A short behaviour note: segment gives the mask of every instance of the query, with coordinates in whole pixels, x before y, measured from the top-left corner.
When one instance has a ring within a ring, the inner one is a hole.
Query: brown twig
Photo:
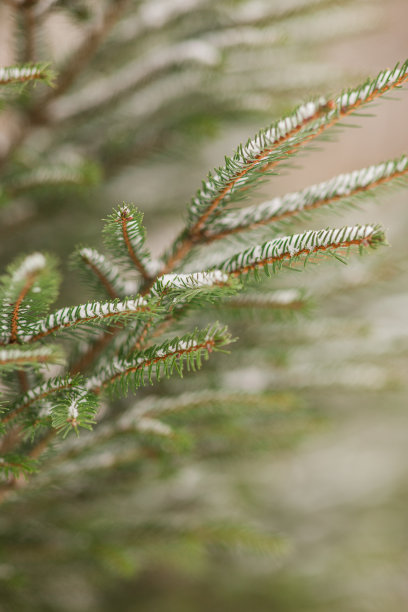
[[[252,223],[248,225],[237,226],[230,229],[226,228],[219,232],[213,234],[204,232],[201,234],[203,243],[208,244],[233,234],[245,231],[249,231],[258,227],[281,221],[288,218],[303,212],[307,212],[341,200],[347,200],[362,193],[368,192],[395,179],[408,175],[408,167],[402,171],[396,172],[391,175],[383,177],[366,186],[357,187],[346,194],[340,194],[324,199],[318,200],[310,204],[305,205],[301,210],[293,209]]]
[[[335,107],[335,102],[331,100],[314,115],[289,132],[275,143],[257,155],[254,160],[232,178],[222,191],[218,194],[191,228],[184,230],[175,243],[175,248],[166,261],[160,274],[169,273],[174,269],[175,265],[186,257],[194,246],[206,242],[202,230],[210,214],[214,212],[225,196],[229,194],[239,180],[244,176],[257,164],[268,156],[272,152],[293,137],[310,121],[314,121],[325,112]],[[400,86],[408,80],[408,72],[395,81],[387,84],[380,88],[375,90],[364,99],[358,98],[355,103],[340,109],[338,113],[333,116],[332,120],[322,124],[319,128],[285,151],[285,156],[292,155],[300,148],[319,136],[326,130],[332,127],[341,120],[354,112],[364,105],[369,103],[393,89]],[[262,167],[262,172],[275,168],[282,160],[278,159]]]

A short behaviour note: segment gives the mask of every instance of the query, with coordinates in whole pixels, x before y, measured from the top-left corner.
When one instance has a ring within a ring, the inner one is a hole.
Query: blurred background
[[[407,565],[408,431],[407,390],[408,323],[407,192],[401,189],[384,192],[360,209],[319,211],[295,228],[374,222],[385,226],[390,248],[345,265],[330,263],[273,279],[271,286],[304,288],[313,303],[307,313],[292,317],[211,315],[227,321],[240,342],[197,375],[180,382],[168,381],[153,391],[159,400],[186,392],[220,389],[226,395],[180,425],[180,440],[166,448],[152,441],[150,455],[142,462],[105,453],[76,464],[67,445],[63,462],[44,471],[26,491],[4,505],[0,516],[0,610],[79,611],[99,610],[188,611],[193,610],[276,611],[331,610],[344,612],[399,611],[408,607]],[[43,250],[59,254],[64,278],[60,304],[87,299],[91,295],[68,265],[68,257],[77,243],[100,247],[101,220],[120,201],[133,202],[144,211],[150,247],[158,255],[182,227],[187,202],[208,172],[262,126],[310,96],[336,92],[407,58],[408,4],[402,0],[347,2],[150,0],[130,3],[72,86],[47,104],[48,120],[35,115],[27,89],[5,102],[0,119],[0,156],[2,163],[0,258],[3,267],[21,251]],[[354,119],[359,129],[346,128],[301,157],[257,191],[251,202],[261,201],[407,152],[408,90],[401,90],[374,106],[375,116]],[[0,4],[0,66],[30,58],[49,61],[57,71],[65,68],[109,3],[89,2],[8,2]],[[27,19],[38,7],[42,9],[34,35]],[[181,58],[163,70],[163,58],[181,52]],[[121,95],[109,97],[115,85],[132,83]],[[45,95],[40,86],[33,91],[35,100]],[[146,391],[139,401],[150,401]]]

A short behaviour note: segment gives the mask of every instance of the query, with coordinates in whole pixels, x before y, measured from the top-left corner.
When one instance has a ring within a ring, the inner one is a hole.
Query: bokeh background
[[[73,468],[42,481],[4,507],[0,521],[0,532],[4,545],[0,568],[0,610],[141,610],[145,611],[236,610],[398,612],[408,607],[408,525],[408,420],[407,391],[408,324],[407,193],[402,189],[381,194],[359,210],[318,212],[304,228],[360,222],[379,222],[386,227],[390,248],[344,266],[332,263],[297,274],[283,274],[278,285],[305,287],[315,303],[309,316],[275,322],[266,318],[232,322],[232,328],[248,349],[223,358],[223,366],[183,385],[166,383],[160,394],[204,388],[215,380],[228,393],[261,393],[277,402],[284,416],[267,425],[243,412],[238,423],[251,441],[231,457],[221,445],[206,456],[179,457],[169,469],[153,464],[142,472],[131,464],[82,480]],[[78,300],[85,292],[65,261],[77,242],[100,245],[101,220],[118,201],[133,201],[144,210],[149,244],[157,254],[176,234],[182,224],[184,206],[209,169],[267,121],[264,108],[232,120],[206,121],[196,147],[197,124],[191,141],[174,139],[172,146],[154,151],[154,160],[129,159],[108,181],[84,191],[24,198],[18,205],[35,212],[26,223],[8,225],[9,212],[4,211],[0,256],[4,265],[18,252],[39,249],[60,253],[65,278],[60,302]],[[407,58],[408,4],[403,0],[390,0],[386,3],[366,2],[373,9],[372,22],[356,24],[361,33],[345,31],[317,46],[314,40],[296,41],[298,54],[313,58],[315,75],[326,72],[319,85],[306,70],[298,88],[280,94],[274,113],[311,95],[340,89]],[[374,106],[375,117],[358,118],[358,129],[344,129],[335,139],[296,159],[296,163],[262,187],[254,202],[408,152],[408,90],[404,89]],[[201,523],[246,524],[263,534],[252,552],[236,546],[197,548],[196,540],[179,542],[174,534],[187,524],[197,531]],[[69,52],[77,27],[59,16],[49,26],[50,43],[58,54]],[[258,52],[276,80],[285,78],[285,52],[291,65],[295,61],[291,47]],[[7,40],[13,22],[6,4],[0,10],[0,64],[13,62]],[[32,150],[45,151],[48,136],[39,131],[31,137]],[[211,422],[205,435],[210,439],[214,430],[222,439],[223,423],[217,430]],[[173,526],[171,536],[156,525],[168,522]],[[342,11],[342,2],[328,10]],[[133,528],[143,518],[143,529]]]

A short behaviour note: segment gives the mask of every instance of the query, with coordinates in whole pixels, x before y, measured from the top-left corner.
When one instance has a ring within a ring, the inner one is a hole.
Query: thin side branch
[[[151,278],[143,264],[137,255],[132,245],[131,241],[129,237],[128,230],[127,226],[129,221],[133,220],[133,217],[128,214],[126,207],[123,207],[120,214],[120,220],[124,242],[126,246],[128,253],[136,268],[142,276],[145,281],[150,281]]]
[[[161,274],[170,272],[182,260],[186,257],[193,247],[205,241],[202,235],[207,221],[231,200],[231,195],[248,188],[251,182],[271,171],[287,157],[295,154],[298,150],[346,117],[357,111],[361,107],[371,102],[408,81],[408,61],[392,70],[382,71],[376,78],[329,101],[322,100],[299,107],[295,113],[276,123],[267,130],[262,131],[244,147],[240,147],[233,158],[228,160],[225,166],[216,170],[214,175],[210,175],[208,180],[193,200],[190,207],[190,224],[177,239],[170,254],[166,259]]]
[[[18,338],[19,313],[21,305],[28,292],[30,291],[32,287],[35,282],[37,276],[35,273],[28,276],[25,284],[22,289],[15,303],[11,319],[11,331],[9,343],[13,343],[17,342]]]
[[[61,71],[55,88],[47,93],[47,102],[61,96],[73,83],[90,62],[102,43],[123,13],[129,3],[129,0],[111,0],[110,4],[105,13],[100,23],[97,23],[94,27],[88,34],[80,46],[69,60],[65,68]]]
[[[204,342],[184,348],[177,347],[176,350],[170,351],[164,354],[143,362],[137,365],[132,365],[114,374],[105,380],[99,381],[96,377],[95,380],[91,379],[88,389],[92,391],[93,393],[98,394],[105,388],[124,376],[144,370],[148,369],[150,366],[158,364],[165,361],[174,356],[179,358],[190,354],[199,352],[203,350],[210,351],[215,348],[216,344],[215,339],[209,338]]]
[[[341,201],[351,201],[357,197],[365,194],[369,195],[376,188],[408,175],[408,157],[404,156],[400,159],[383,162],[380,164],[347,174],[341,174],[329,180],[309,187],[299,192],[290,193],[259,205],[244,208],[219,215],[214,221],[211,227],[201,234],[203,239],[207,244],[233,234],[251,230],[261,226],[279,222],[312,210]]]
[[[58,393],[72,387],[74,380],[70,377],[64,380],[60,380],[57,384],[46,383],[28,391],[22,398],[22,403],[3,416],[0,420],[4,425],[29,408],[33,404],[50,396],[50,395]]]

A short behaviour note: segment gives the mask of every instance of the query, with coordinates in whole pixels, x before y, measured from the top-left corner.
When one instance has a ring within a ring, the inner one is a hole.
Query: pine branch
[[[142,298],[138,298],[135,300],[130,299],[122,302],[117,300],[110,302],[89,302],[86,304],[61,309],[49,315],[45,318],[30,325],[28,334],[22,330],[17,339],[22,342],[33,342],[52,334],[68,330],[70,328],[82,325],[100,324],[108,321],[110,325],[118,322],[127,317],[149,317],[154,314],[153,305],[149,305],[147,301]]]
[[[64,96],[48,107],[50,121],[57,122],[71,120],[80,116],[100,111],[125,97],[148,83],[180,66],[194,64],[205,68],[216,66],[220,61],[220,55],[212,45],[199,40],[187,40],[162,49],[154,49],[146,58],[135,60],[107,77],[103,77],[90,83],[74,94]]]
[[[8,481],[11,477],[14,481],[22,475],[26,476],[37,471],[37,462],[34,460],[18,454],[16,453],[11,453],[0,457],[0,472]]]
[[[23,83],[39,80],[47,83],[51,83],[53,78],[53,72],[49,69],[48,64],[26,64],[28,65],[23,65],[4,67],[0,67],[0,86],[5,85]]]
[[[219,270],[212,270],[207,272],[198,272],[187,274],[169,274],[158,277],[150,291],[150,296],[158,295],[161,299],[166,298],[173,305],[185,304],[195,297],[204,297],[209,294],[211,299],[219,295],[226,296],[224,291],[218,292],[218,288],[223,288],[228,285],[232,286],[228,275]]]
[[[80,248],[74,254],[72,261],[78,267],[80,271],[86,273],[86,280],[95,284],[98,290],[103,290],[110,298],[114,299],[135,294],[137,291],[137,285],[134,281],[123,278],[123,272],[108,258],[94,249],[88,248]]]
[[[87,389],[97,394],[107,387],[113,387],[114,390],[126,393],[130,385],[134,390],[146,384],[146,380],[152,384],[154,377],[159,381],[163,373],[168,377],[173,374],[175,368],[181,377],[185,361],[188,369],[194,371],[201,366],[202,357],[208,359],[210,353],[221,349],[224,345],[230,343],[231,339],[225,328],[220,328],[216,325],[210,328],[170,340],[159,346],[153,346],[144,352],[136,353],[134,357],[128,359],[124,358],[117,358],[87,381]]]
[[[81,384],[81,378],[68,376],[64,378],[58,377],[49,379],[48,381],[33,388],[18,398],[15,401],[4,416],[0,420],[4,424],[8,423],[10,420],[14,419],[33,405],[44,400],[46,398],[77,388],[82,389]]]
[[[38,0],[33,8],[33,12],[36,19],[39,20],[43,18],[53,6],[54,5],[59,1],[57,0]]]
[[[218,270],[186,274],[170,274],[158,277],[147,295],[153,298],[157,296],[161,311],[159,315],[137,325],[134,330],[129,332],[121,347],[119,343],[117,351],[121,350],[126,355],[137,350],[141,350],[150,336],[150,340],[159,336],[174,322],[187,314],[192,307],[203,308],[205,303],[214,303],[236,293],[240,286],[237,282],[226,274]]]
[[[338,202],[352,202],[372,196],[372,191],[378,187],[405,177],[408,173],[408,157],[404,155],[397,159],[387,161],[345,174],[338,175],[327,181],[309,187],[299,192],[290,193],[259,205],[252,206],[221,214],[215,218],[211,225],[203,234],[208,243],[232,234],[253,229],[260,226],[275,223],[285,219],[298,216],[308,211]]]
[[[226,300],[223,304],[223,308],[245,309],[245,311],[252,309],[283,310],[296,311],[304,309],[307,303],[303,291],[296,289],[284,289],[266,293],[244,293]]]
[[[0,344],[5,344],[18,342],[20,331],[36,317],[47,311],[50,303],[55,299],[59,282],[59,277],[55,268],[55,263],[53,259],[40,253],[35,253],[17,261],[9,267],[8,272],[2,279],[2,285],[0,309]]]
[[[59,347],[49,345],[45,346],[33,347],[35,346],[16,348],[6,348],[0,349],[0,369],[2,372],[14,369],[20,369],[27,366],[31,367],[35,366],[38,367],[44,364],[50,363],[55,364],[59,364],[63,363],[63,356]]]
[[[82,43],[67,63],[65,68],[60,71],[55,88],[49,92],[43,104],[60,96],[66,92],[90,62],[102,43],[109,34],[119,18],[121,17],[130,1],[128,0],[110,0],[109,5],[104,14],[100,22],[98,21],[85,37]]]
[[[368,247],[374,248],[385,243],[384,233],[379,226],[364,225],[364,226],[345,227],[338,229],[332,229],[312,231],[276,239],[257,246],[252,247],[227,259],[219,265],[220,269],[234,276],[248,275],[252,270],[256,275],[258,268],[264,268],[265,273],[269,275],[270,265],[274,272],[280,269],[284,266],[289,267],[303,256],[306,264],[310,257],[322,253],[331,254],[343,261],[336,251],[347,249],[352,246],[358,246],[360,251]]]
[[[99,404],[96,396],[90,394],[85,390],[75,390],[71,393],[66,395],[58,400],[55,406],[52,407],[51,413],[52,427],[64,438],[73,430],[78,436],[78,426],[92,431],[92,426],[96,423],[95,416]]]
[[[29,4],[20,7],[20,11],[22,15],[23,26],[24,30],[24,34],[23,38],[24,42],[24,46],[23,61],[28,63],[29,62],[33,62],[35,59],[35,47],[36,25],[37,25],[34,11],[34,7]]]
[[[392,70],[381,71],[375,79],[367,81],[357,88],[350,89],[340,95],[334,100],[327,101],[323,98],[300,106],[295,112],[276,122],[266,129],[262,130],[244,146],[240,146],[232,158],[227,158],[224,166],[218,168],[211,174],[193,199],[189,207],[189,219],[187,227],[177,239],[165,261],[162,273],[170,272],[180,260],[184,259],[194,246],[202,241],[202,232],[211,225],[215,217],[224,207],[265,177],[265,172],[270,172],[280,163],[297,152],[300,147],[305,145],[328,129],[337,124],[340,120],[393,89],[399,87],[408,80],[408,60],[401,67],[397,66]]]
[[[145,230],[142,224],[143,216],[136,208],[123,204],[109,216],[103,231],[104,239],[106,245],[112,252],[116,260],[129,270],[137,270],[145,281],[149,282],[151,278],[150,270],[151,262],[150,254],[145,247]]]
[[[82,160],[72,165],[66,164],[39,166],[33,169],[24,171],[13,176],[8,180],[4,180],[4,190],[8,196],[12,197],[39,187],[47,187],[53,185],[68,185],[87,186],[92,185],[98,182],[100,178],[100,170],[98,166],[91,162]]]

